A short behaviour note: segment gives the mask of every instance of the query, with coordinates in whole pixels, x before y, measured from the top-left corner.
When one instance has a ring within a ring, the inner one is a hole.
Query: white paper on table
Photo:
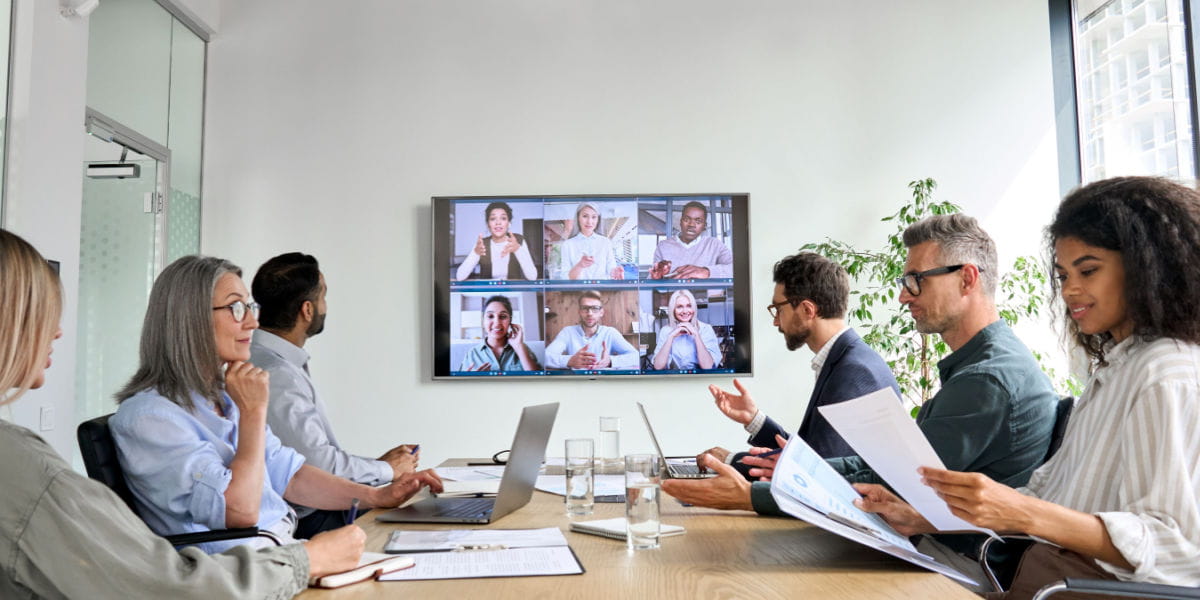
[[[625,495],[625,475],[594,475],[593,496]],[[564,475],[539,475],[534,488],[538,490],[562,496],[566,495],[566,483]]]
[[[561,530],[556,527],[535,529],[496,530],[480,529],[422,530],[394,530],[384,548],[390,554],[443,551],[456,549],[465,546],[495,546],[500,545],[510,548],[543,547],[548,546],[565,546],[567,542]]]
[[[792,436],[779,457],[771,482],[771,494],[783,511],[795,517],[832,533],[965,583],[978,584],[964,574],[921,553],[904,537],[898,534],[877,515],[865,512],[853,505],[853,499],[858,497],[857,492],[813,450],[797,436]],[[830,508],[816,508],[823,504]]]
[[[504,465],[492,466],[494,465],[483,465],[485,466],[453,467],[438,467],[434,469],[443,480],[460,481],[474,481],[499,480],[502,478],[505,467]]]
[[[945,466],[909,414],[905,412],[894,391],[888,387],[848,401],[818,407],[819,411],[848,444],[907,502],[940,531],[976,531],[1000,539],[992,530],[975,526],[952,514],[948,506],[932,488],[922,483],[917,470],[921,466],[945,469]]]
[[[582,567],[568,545],[547,547],[513,548],[502,550],[493,550],[404,554],[395,556],[410,556],[416,562],[413,567],[380,576],[379,581],[395,581],[495,577],[578,574],[583,572]]]

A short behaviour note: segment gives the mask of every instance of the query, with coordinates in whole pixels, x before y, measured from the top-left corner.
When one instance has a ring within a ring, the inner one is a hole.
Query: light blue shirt
[[[237,448],[239,411],[226,393],[222,395],[223,409],[228,418],[219,416],[205,398],[192,394],[193,412],[188,411],[154,391],[147,390],[125,400],[109,422],[127,482],[135,498],[139,514],[156,533],[165,535],[224,529],[226,505],[224,495],[233,475],[229,467]],[[280,443],[267,427],[265,453],[266,470],[257,527],[290,535],[295,525],[295,514],[282,496],[291,479],[304,463],[304,457]],[[216,553],[248,542],[244,539],[198,544],[205,552]]]
[[[546,367],[554,369],[566,369],[568,360],[577,352],[585,347],[589,347],[589,351],[599,356],[602,351],[602,344],[605,344],[612,360],[611,369],[637,369],[639,356],[637,350],[613,327],[598,325],[596,334],[586,338],[581,325],[573,325],[562,329],[551,344],[546,347],[545,356]]]
[[[670,358],[665,369],[699,369],[695,340],[693,336],[685,333],[678,336],[672,341],[669,353]],[[712,326],[697,320],[695,322],[698,326],[702,345],[710,355],[712,359],[712,368],[720,367],[722,356],[718,339]],[[656,353],[666,341],[674,327],[666,325],[658,333],[656,341]]]

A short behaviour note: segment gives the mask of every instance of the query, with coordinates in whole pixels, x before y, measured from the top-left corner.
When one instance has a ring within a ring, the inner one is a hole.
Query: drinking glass
[[[661,482],[660,459],[656,454],[637,454],[625,456],[627,546],[630,551],[658,548],[660,537],[660,486]]]
[[[607,474],[621,474],[622,460],[619,447],[620,417],[599,417],[600,443],[599,453],[601,466],[599,472]]]
[[[566,481],[565,498],[567,516],[591,515],[593,511],[594,505],[594,441],[589,438],[578,438],[565,440],[565,473]]]

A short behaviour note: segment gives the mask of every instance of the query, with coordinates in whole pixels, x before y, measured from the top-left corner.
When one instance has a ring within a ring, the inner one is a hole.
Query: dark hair
[[[485,311],[488,305],[494,302],[498,302],[504,305],[511,318],[513,311],[511,301],[506,296],[500,295],[494,295],[487,298],[482,304],[481,309]]]
[[[680,212],[681,216],[684,211],[690,208],[700,208],[704,213],[707,218],[708,210],[704,204],[697,201],[690,201],[683,206]]]
[[[485,210],[485,223],[490,217],[490,213],[496,209],[500,209],[505,212],[509,221],[512,222],[512,209],[506,202],[493,202],[488,204]]]
[[[313,256],[296,252],[274,256],[259,267],[251,284],[251,291],[254,298],[261,306],[259,321],[261,327],[273,330],[289,330],[294,326],[299,316],[300,309],[305,301],[316,302],[320,289],[320,276],[319,263]]]
[[[774,265],[773,282],[783,285],[785,297],[794,304],[808,299],[816,305],[819,318],[843,318],[847,311],[849,291],[849,280],[847,272],[837,263],[816,253],[803,252],[783,258]]]
[[[1063,199],[1053,220],[1046,230],[1046,241],[1050,255],[1054,256],[1054,245],[1059,239],[1072,237],[1086,244],[1121,253],[1124,276],[1124,293],[1128,314],[1134,325],[1133,334],[1145,339],[1164,337],[1200,344],[1200,280],[1195,275],[1200,269],[1200,192],[1161,178],[1147,177],[1121,177],[1099,181],[1077,189]],[[1060,313],[1067,322],[1067,331],[1091,358],[1104,362],[1104,345],[1112,338],[1107,332],[1090,335],[1082,333],[1063,305]],[[1052,278],[1053,302],[1062,302],[1057,278]]]

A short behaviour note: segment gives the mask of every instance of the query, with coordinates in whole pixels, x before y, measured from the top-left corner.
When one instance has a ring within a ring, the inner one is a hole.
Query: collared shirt
[[[268,406],[268,424],[282,444],[295,450],[305,457],[308,464],[357,483],[374,486],[390,482],[395,474],[388,462],[350,454],[341,448],[327,415],[326,405],[317,393],[306,367],[310,356],[303,348],[260,328],[253,333],[250,363],[270,373],[270,400]],[[306,507],[297,507],[298,516],[305,517],[314,510]]]
[[[589,337],[585,336],[581,325],[573,325],[563,328],[545,349],[546,355],[545,359],[546,367],[550,369],[566,369],[568,360],[577,352],[586,347],[599,357],[604,346],[612,359],[611,369],[638,369],[639,357],[637,349],[633,346],[613,327],[598,325],[596,333]]]
[[[594,232],[591,236],[577,235],[562,242],[560,246],[559,279],[569,279],[571,269],[586,255],[591,256],[594,260],[592,265],[581,270],[578,279],[612,279],[611,271],[617,267],[609,238]]]
[[[0,421],[0,515],[0,598],[13,600],[39,598],[169,598],[183,600],[218,598],[278,599],[291,597],[306,588],[309,571],[308,555],[300,543],[255,550],[244,546],[210,557],[194,546],[177,551],[167,541],[151,531],[114,492],[99,482],[75,473],[42,438],[25,428]]]
[[[695,337],[686,333],[681,333],[670,342],[669,357],[666,369],[700,369]],[[712,360],[712,368],[719,368],[723,357],[720,347],[720,343],[712,326],[695,319],[701,344]],[[670,324],[660,329],[656,339],[656,353],[668,339],[673,328]]]
[[[814,356],[811,363],[813,371],[819,375],[835,343],[851,327],[845,326],[827,340]],[[759,410],[752,419],[744,428],[752,437],[758,434],[767,419],[767,415]]]
[[[134,496],[141,516],[160,536],[225,528],[225,492],[233,476],[229,466],[237,450],[239,410],[227,394],[222,394],[221,402],[225,418],[219,415],[208,400],[193,393],[191,413],[153,390],[145,390],[123,401],[109,422],[127,482]],[[266,427],[264,459],[266,466],[257,526],[283,535],[286,541],[290,539],[296,520],[295,514],[282,496],[293,476],[305,462],[302,456],[286,446]],[[246,542],[242,539],[198,544],[207,553],[219,552]]]
[[[483,342],[479,345],[471,348],[463,358],[459,368],[460,371],[473,371],[480,370],[477,366],[485,364],[489,365],[485,371],[524,371],[525,369],[516,353],[510,345],[505,346],[499,358],[497,358],[487,343]],[[537,368],[537,357],[526,345],[525,349]]]
[[[673,270],[686,265],[693,265],[709,269],[711,278],[732,278],[732,254],[728,247],[719,239],[709,236],[698,237],[689,244],[682,242],[676,234],[660,241],[654,250],[653,263],[665,260],[671,261]]]
[[[1167,338],[1144,341],[1132,335],[1105,354],[1108,364],[1097,368],[1071,414],[1060,450],[1018,491],[1079,511],[1099,516],[1116,548],[1135,569],[1130,570],[1098,561],[1100,566],[1120,579],[1186,586],[1200,585],[1200,440],[1195,428],[1200,421],[1200,346]]]

